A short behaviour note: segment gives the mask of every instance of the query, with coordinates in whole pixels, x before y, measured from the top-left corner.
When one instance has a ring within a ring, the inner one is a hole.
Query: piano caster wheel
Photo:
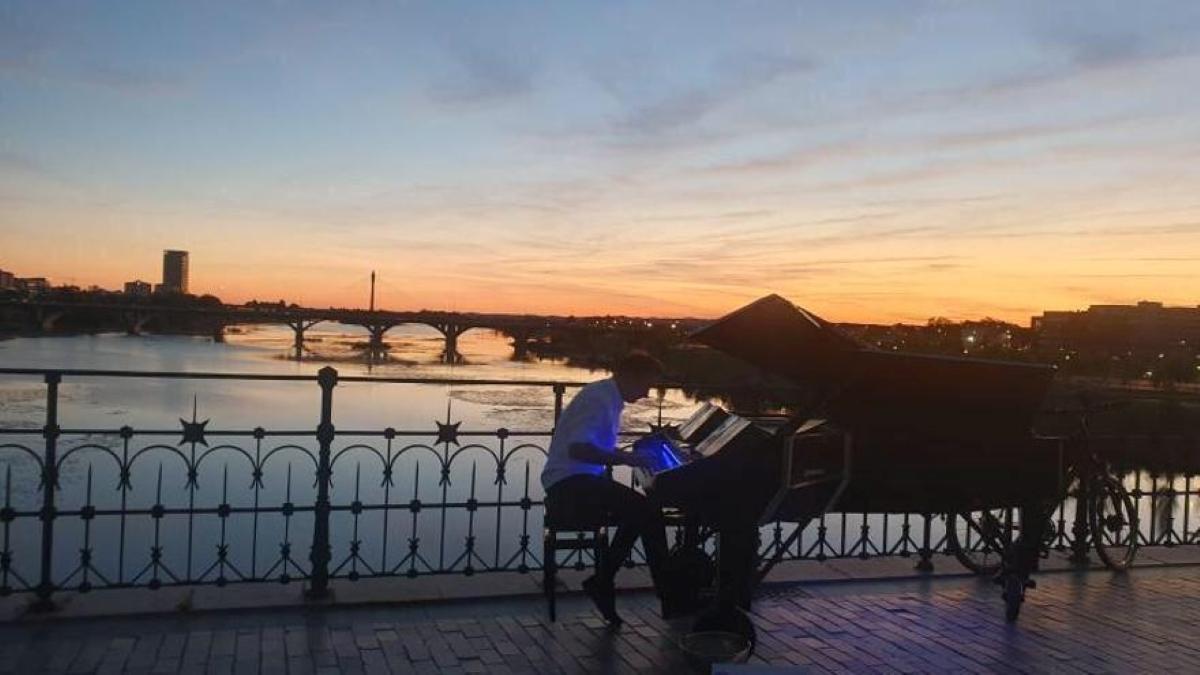
[[[1026,589],[1036,588],[1036,582],[1031,579],[1021,579],[1019,575],[1014,573],[1008,573],[997,579],[997,583],[1002,584],[1003,588],[1002,594],[1005,604],[1005,619],[1010,623],[1016,621],[1025,598]]]

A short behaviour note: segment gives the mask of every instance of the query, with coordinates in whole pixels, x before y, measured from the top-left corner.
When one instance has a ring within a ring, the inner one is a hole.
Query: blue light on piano
[[[681,465],[681,461],[668,443],[664,441],[659,443],[659,452],[660,458],[665,469],[675,468]]]

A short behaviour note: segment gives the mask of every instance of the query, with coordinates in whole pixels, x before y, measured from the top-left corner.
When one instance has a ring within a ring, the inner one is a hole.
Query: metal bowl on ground
[[[680,647],[689,665],[701,672],[709,672],[712,665],[722,663],[742,663],[748,660],[756,644],[756,632],[750,617],[740,609],[727,607],[710,609],[699,616],[693,625],[692,631],[681,638]]]
[[[698,671],[707,673],[714,664],[725,663],[743,663],[749,658],[753,645],[750,639],[740,633],[721,630],[691,632],[680,639],[680,647],[689,665]]]

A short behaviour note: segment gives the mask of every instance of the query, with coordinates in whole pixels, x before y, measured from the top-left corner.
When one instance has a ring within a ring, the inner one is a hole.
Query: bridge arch
[[[467,331],[479,327],[471,324],[448,321],[428,321],[423,323],[439,331],[443,335],[444,345],[441,360],[446,363],[460,363],[464,360],[458,348],[458,338]]]
[[[293,330],[294,336],[293,348],[295,360],[299,361],[303,359],[304,345],[304,336],[307,330],[324,321],[323,319],[306,319],[302,317],[289,318],[285,323]]]

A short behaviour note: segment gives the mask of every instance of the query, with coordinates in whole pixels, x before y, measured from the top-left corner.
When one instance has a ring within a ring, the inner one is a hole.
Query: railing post
[[[932,515],[927,513],[923,515],[923,542],[919,552],[920,557],[914,568],[918,571],[928,573],[933,571],[934,567],[932,561],[932,536],[931,531]]]
[[[310,585],[306,595],[311,599],[321,599],[328,596],[329,565],[331,558],[329,535],[330,502],[329,491],[331,480],[331,447],[335,434],[332,418],[332,402],[333,390],[337,383],[338,373],[334,368],[327,366],[318,371],[318,383],[321,389],[321,418],[316,435],[319,445],[317,470],[316,474],[317,492],[314,514],[313,539],[310,554],[311,570]]]
[[[52,597],[54,586],[52,575],[53,561],[54,520],[56,516],[55,492],[58,482],[57,455],[57,440],[60,434],[58,422],[58,387],[61,380],[61,373],[47,373],[44,377],[47,388],[46,422],[42,432],[45,442],[45,451],[41,478],[43,495],[43,504],[40,516],[42,523],[40,581],[36,591],[38,600],[31,606],[34,611],[49,611],[55,609]]]
[[[553,390],[555,399],[554,406],[554,421],[556,426],[561,415],[563,407],[563,402],[565,390],[565,386],[561,384],[553,384]]]

